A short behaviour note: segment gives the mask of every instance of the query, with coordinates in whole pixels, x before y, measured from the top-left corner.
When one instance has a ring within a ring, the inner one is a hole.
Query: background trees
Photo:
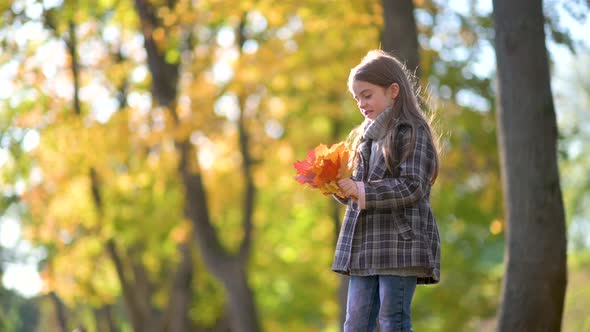
[[[494,17],[496,28],[495,44],[498,67],[498,92],[499,100],[498,115],[499,141],[507,222],[506,237],[506,272],[503,283],[499,325],[499,331],[509,331],[527,329],[541,329],[560,330],[566,286],[566,238],[564,209],[557,165],[557,127],[545,44],[544,23],[541,1],[504,2],[494,0]]]
[[[342,140],[361,119],[345,87],[348,71],[371,48],[386,44],[387,37],[410,35],[412,21],[402,31],[387,23],[396,11],[379,1],[277,3],[273,1],[149,1],[28,1],[2,3],[0,39],[0,124],[1,206],[5,218],[19,219],[25,239],[43,252],[39,265],[45,288],[36,299],[22,300],[41,326],[68,329],[83,327],[90,331],[157,330],[223,331],[228,330],[337,331],[342,307],[337,298],[341,278],[329,271],[341,212],[331,199],[303,189],[294,182],[292,163],[314,145]],[[430,95],[429,107],[436,116],[443,149],[443,168],[432,197],[443,238],[445,276],[440,286],[419,289],[414,308],[417,330],[446,331],[477,329],[495,315],[501,279],[504,223],[496,139],[493,56],[488,60],[493,32],[490,10],[474,4],[457,7],[428,1],[404,3],[414,6],[416,45],[405,48],[409,64],[419,58],[422,89]],[[547,15],[546,26],[554,36],[564,36],[553,15]],[[571,297],[565,311],[575,313],[578,303]],[[7,306],[2,317],[15,317],[15,306]],[[4,263],[19,259],[5,254]],[[574,131],[561,142],[577,137]],[[584,267],[582,255],[575,266]]]

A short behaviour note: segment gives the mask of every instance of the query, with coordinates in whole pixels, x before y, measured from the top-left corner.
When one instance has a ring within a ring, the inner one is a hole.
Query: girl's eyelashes
[[[355,101],[359,102],[363,99],[366,99],[364,100],[371,98],[372,96],[372,94],[367,95],[353,98],[355,99]]]

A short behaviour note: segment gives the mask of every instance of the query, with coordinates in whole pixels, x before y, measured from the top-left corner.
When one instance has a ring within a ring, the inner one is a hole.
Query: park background
[[[345,279],[329,271],[342,210],[333,199],[295,183],[293,163],[317,145],[340,142],[363,119],[345,86],[349,71],[369,49],[386,46],[385,11],[381,1],[287,1],[1,0],[0,5],[0,271],[0,331],[228,331],[236,319],[258,331],[340,331]],[[499,306],[503,272],[505,222],[496,127],[497,83],[491,1],[412,1],[419,59],[401,58],[419,63],[419,82],[441,138],[441,170],[431,198],[442,239],[442,280],[438,286],[418,287],[412,312],[416,331],[493,331]],[[567,226],[568,276],[563,331],[590,331],[590,213],[589,206],[590,73],[588,3],[583,1],[544,1],[543,6],[552,89],[559,129],[558,155]]]

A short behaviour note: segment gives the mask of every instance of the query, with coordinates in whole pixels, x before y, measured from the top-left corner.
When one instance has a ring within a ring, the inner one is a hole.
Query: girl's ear
[[[395,83],[394,83],[390,86],[390,90],[392,94],[392,99],[396,99],[399,94],[400,90],[399,84]]]

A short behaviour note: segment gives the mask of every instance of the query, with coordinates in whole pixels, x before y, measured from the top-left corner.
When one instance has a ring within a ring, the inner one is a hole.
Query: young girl
[[[421,110],[409,75],[403,65],[395,58],[382,51],[376,50],[369,52],[357,66],[350,71],[348,87],[366,120],[351,133],[354,171],[352,178],[340,180],[338,184],[346,198],[340,200],[347,208],[338,240],[332,270],[350,276],[346,318],[344,328],[345,332],[374,331],[378,319],[381,331],[412,331],[411,314],[411,302],[417,284],[431,284],[439,282],[440,270],[440,241],[437,227],[429,201],[431,187],[438,174],[438,158],[431,129]]]

